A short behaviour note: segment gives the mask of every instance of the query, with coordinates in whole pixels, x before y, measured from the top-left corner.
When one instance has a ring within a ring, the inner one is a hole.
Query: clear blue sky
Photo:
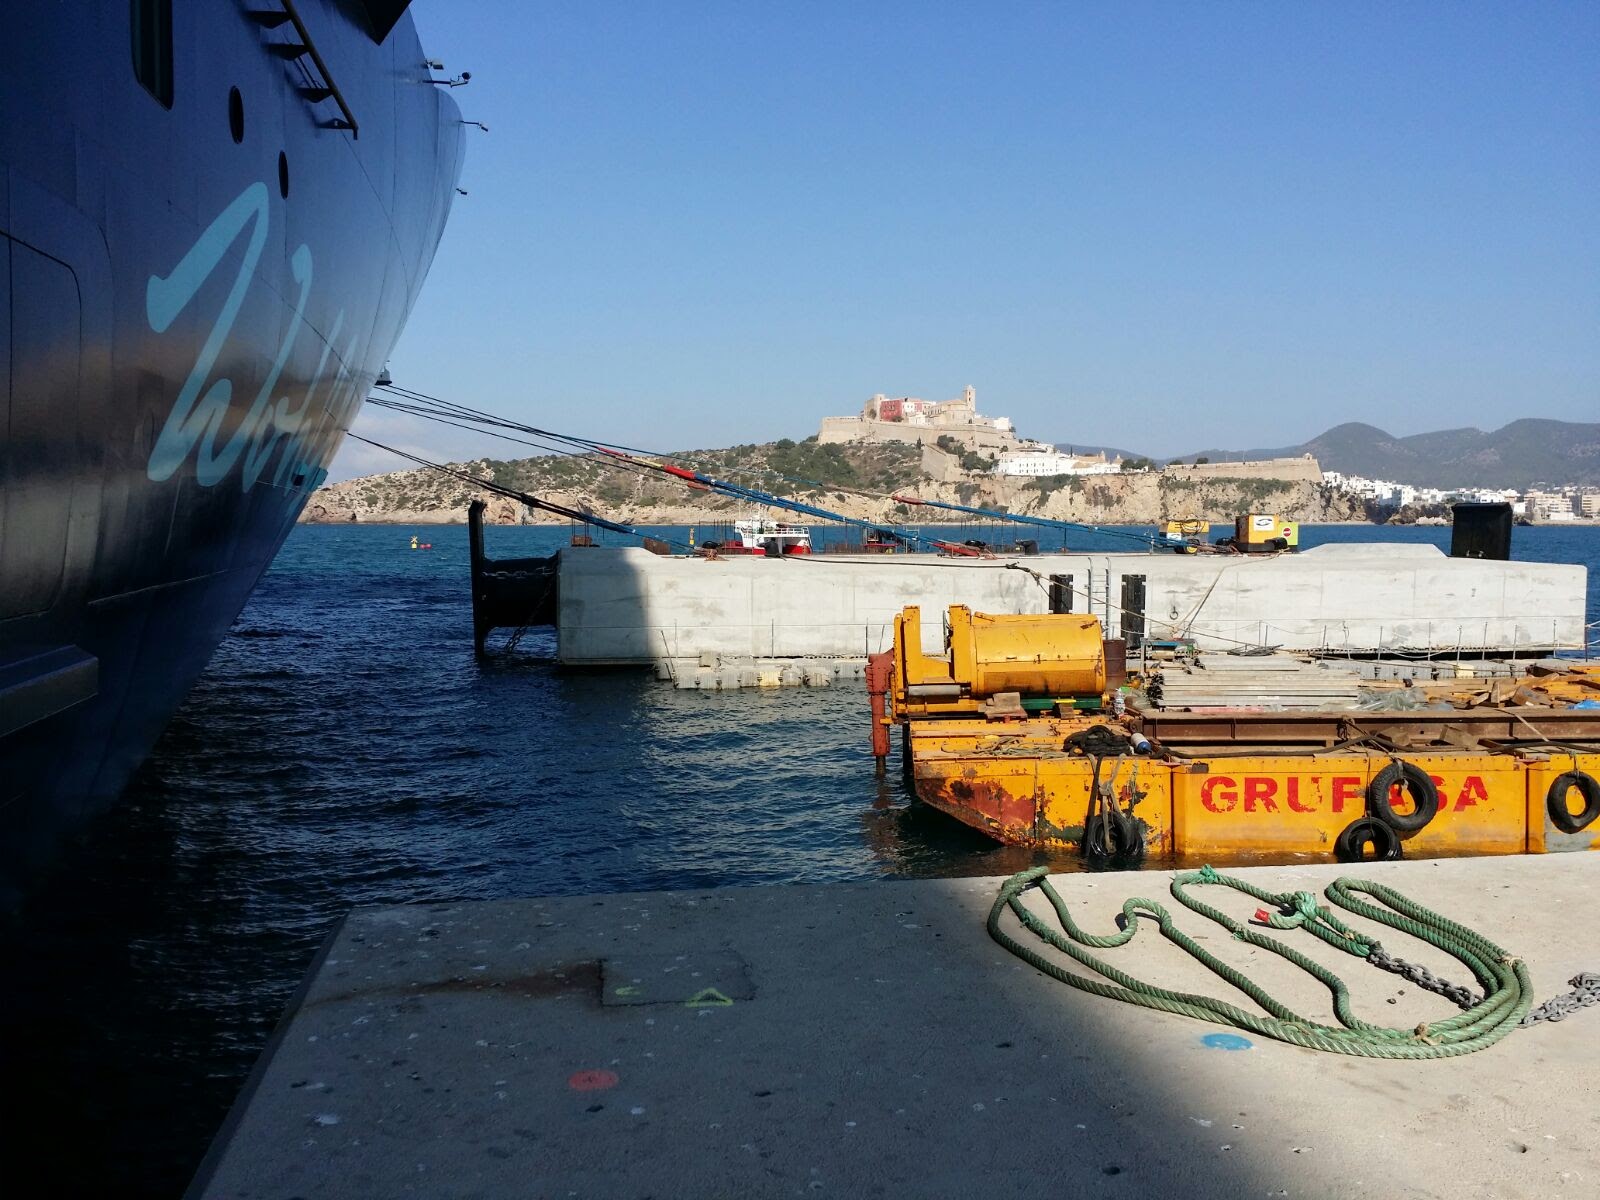
[[[854,412],[872,392],[946,399],[975,384],[982,412],[1012,416],[1025,436],[1162,453],[1294,443],[1348,419],[1404,434],[1465,425],[1493,428],[1522,415],[1600,421],[1600,4],[611,4],[418,1],[413,9],[427,52],[474,79],[455,93],[465,115],[491,127],[470,137],[463,186],[427,287],[391,362],[396,382],[556,428],[666,449],[807,436],[823,414]],[[494,444],[368,416],[360,426],[444,456],[483,451]],[[340,474],[391,466],[348,445]]]

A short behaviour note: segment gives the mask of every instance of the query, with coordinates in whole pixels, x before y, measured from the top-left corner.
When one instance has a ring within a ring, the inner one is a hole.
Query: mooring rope
[[[1409,1060],[1448,1058],[1486,1048],[1516,1029],[1532,1005],[1532,986],[1525,964],[1473,930],[1439,915],[1388,886],[1342,876],[1327,887],[1326,897],[1344,909],[1424,941],[1462,961],[1483,988],[1483,997],[1457,1015],[1402,1030],[1361,1021],[1354,1014],[1347,985],[1332,970],[1290,946],[1226,914],[1189,893],[1190,886],[1222,886],[1237,890],[1271,907],[1257,913],[1257,919],[1273,930],[1303,929],[1358,959],[1395,962],[1377,941],[1348,927],[1310,891],[1274,893],[1206,867],[1174,876],[1170,891],[1180,903],[1229,930],[1233,937],[1281,956],[1328,986],[1340,1027],[1316,1022],[1290,1009],[1241,971],[1216,957],[1174,924],[1171,914],[1156,901],[1134,897],[1122,903],[1122,931],[1109,936],[1092,935],[1079,926],[1048,879],[1048,866],[1013,875],[1001,887],[987,920],[988,933],[1002,946],[1050,977],[1095,995],[1206,1021],[1217,1021],[1306,1048],[1373,1058]],[[1217,998],[1165,989],[1133,977],[1088,951],[1124,946],[1137,934],[1141,914],[1156,920],[1162,934],[1227,982],[1245,993],[1270,1016],[1253,1013]],[[1096,972],[1110,983],[1071,972],[1001,929],[1001,917],[1008,906],[1029,932]],[[1052,928],[1022,902],[1022,894],[1034,886],[1049,900],[1065,933]]]

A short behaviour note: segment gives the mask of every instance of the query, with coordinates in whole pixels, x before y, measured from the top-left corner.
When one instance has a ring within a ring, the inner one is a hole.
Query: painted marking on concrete
[[[1240,1051],[1252,1048],[1253,1044],[1249,1039],[1238,1035],[1225,1033],[1214,1033],[1203,1036],[1200,1040],[1202,1045],[1208,1048],[1229,1051]]]
[[[714,987],[708,987],[698,992],[684,1003],[686,1007],[732,1006],[734,1001]]]
[[[731,1003],[754,998],[748,966],[740,955],[730,950],[695,950],[642,954],[626,953],[602,961],[602,1005],[606,1007],[665,1005],[680,1007],[697,1000],[705,1004],[707,985],[714,985],[716,993]]]
[[[606,1090],[615,1086],[619,1081],[618,1073],[605,1069],[591,1069],[574,1072],[568,1079],[568,1085],[572,1090],[583,1092]]]

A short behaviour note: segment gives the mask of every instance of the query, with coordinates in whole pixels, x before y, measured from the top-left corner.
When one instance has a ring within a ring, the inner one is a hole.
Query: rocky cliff
[[[704,473],[758,489],[794,496],[849,517],[876,522],[929,523],[943,514],[896,504],[889,493],[910,492],[924,498],[1084,523],[1147,524],[1175,516],[1229,521],[1242,512],[1265,511],[1308,522],[1364,520],[1368,515],[1361,500],[1314,483],[1267,479],[1187,479],[1165,471],[1023,479],[964,473],[937,459],[937,452],[904,445],[822,445],[782,441],[720,450],[687,452],[679,458]],[[654,473],[625,470],[595,456],[478,461],[453,465],[466,472],[571,507],[634,525],[679,525],[727,522],[749,513],[751,503],[691,489],[677,480]],[[501,524],[561,522],[432,470],[416,469],[353,479],[316,490],[301,517],[305,522],[448,523],[464,521],[467,504],[477,495],[488,501],[487,520]]]

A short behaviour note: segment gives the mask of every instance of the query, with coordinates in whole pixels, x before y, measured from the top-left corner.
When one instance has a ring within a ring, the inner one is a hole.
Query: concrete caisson
[[[889,648],[894,615],[909,603],[934,613],[957,603],[988,614],[1050,612],[1052,585],[1064,610],[1100,616],[1109,636],[1193,639],[1202,651],[1265,645],[1336,652],[1537,653],[1582,646],[1587,580],[1583,565],[1451,559],[1431,545],[1336,544],[1274,557],[1154,554],[1064,554],[973,560],[920,555],[717,559],[661,556],[637,549],[582,548],[560,554],[558,659],[571,666],[633,665],[712,654],[761,658],[860,657]],[[1143,611],[1125,605],[1127,580],[1142,580]],[[942,650],[942,627],[933,621],[924,628],[925,650]]]

